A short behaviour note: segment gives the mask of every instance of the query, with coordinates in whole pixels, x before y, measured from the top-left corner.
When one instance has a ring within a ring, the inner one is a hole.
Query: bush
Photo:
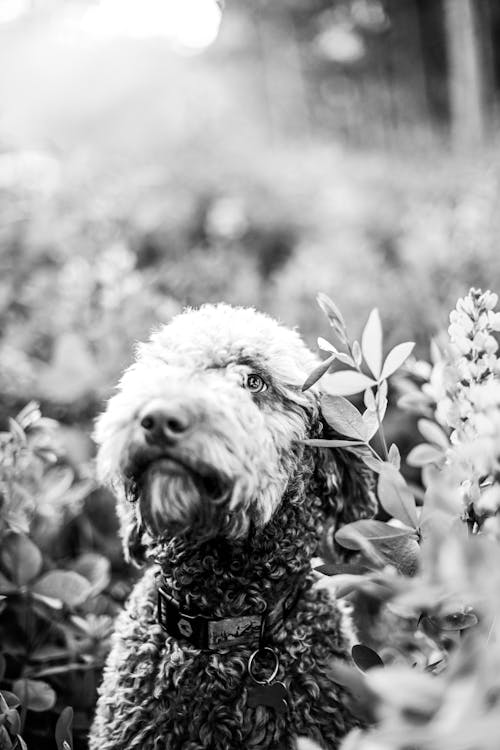
[[[334,556],[319,570],[328,575],[337,595],[369,599],[376,620],[360,625],[372,642],[353,647],[354,668],[338,662],[331,665],[331,678],[351,691],[353,708],[370,728],[351,732],[342,745],[342,750],[432,750],[470,748],[485,750],[496,748],[500,734],[500,544],[500,364],[496,334],[500,329],[500,313],[494,311],[498,295],[471,290],[450,315],[449,339],[443,349],[433,346],[433,364],[411,361],[400,384],[404,393],[399,403],[422,414],[418,426],[424,440],[405,458],[410,465],[421,467],[425,491],[419,504],[400,472],[400,454],[395,444],[387,448],[382,434],[383,457],[374,452],[370,442],[382,423],[386,406],[387,378],[409,354],[410,344],[397,345],[382,362],[382,333],[377,312],[373,311],[364,330],[361,345],[349,342],[339,310],[326,298],[319,299],[336,333],[348,349],[343,353],[324,340],[319,343],[330,352],[325,365],[339,359],[353,368],[324,376],[325,366],[311,375],[307,384],[324,377],[323,414],[340,438],[321,442],[357,453],[376,473],[379,502],[387,520],[355,521],[336,532],[335,542],[358,553],[355,564],[338,566]],[[343,396],[364,390],[365,409],[362,414]]]
[[[36,748],[55,748],[55,742],[48,739],[55,732],[59,750],[86,746],[85,740],[96,697],[96,687],[107,651],[114,618],[130,586],[119,579],[125,573],[122,560],[115,555],[115,571],[111,569],[110,559],[98,550],[103,547],[103,529],[116,536],[116,528],[108,529],[92,511],[96,494],[94,480],[89,466],[81,465],[76,469],[70,464],[58,444],[59,425],[42,417],[37,405],[31,403],[9,423],[9,430],[0,434],[0,689],[0,747],[24,747],[21,735]],[[105,507],[109,500],[100,494],[101,504]],[[74,729],[74,741],[69,727],[72,721]],[[73,710],[62,710],[69,703]]]

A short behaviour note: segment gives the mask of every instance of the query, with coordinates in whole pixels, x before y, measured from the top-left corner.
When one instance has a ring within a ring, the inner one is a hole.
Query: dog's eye
[[[245,376],[244,386],[247,390],[253,393],[259,393],[264,391],[267,389],[267,385],[265,381],[257,374],[252,373]]]

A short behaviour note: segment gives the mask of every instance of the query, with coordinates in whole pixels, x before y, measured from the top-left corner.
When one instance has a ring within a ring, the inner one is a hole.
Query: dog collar
[[[266,610],[259,614],[225,618],[219,617],[211,617],[199,614],[193,614],[181,609],[178,603],[168,591],[164,584],[158,588],[158,622],[167,632],[171,636],[178,640],[184,639],[197,648],[203,650],[215,650],[244,644],[256,648],[262,645],[266,628],[286,618],[295,606],[301,589],[296,586],[288,596],[282,597],[271,611]]]

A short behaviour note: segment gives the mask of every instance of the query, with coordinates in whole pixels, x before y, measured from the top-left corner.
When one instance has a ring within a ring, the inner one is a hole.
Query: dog
[[[150,563],[117,621],[90,737],[90,750],[170,750],[294,748],[296,736],[307,736],[324,748],[337,748],[343,735],[359,722],[351,711],[348,694],[327,675],[328,662],[334,658],[348,659],[355,634],[347,611],[328,592],[316,587],[311,564],[327,528],[333,530],[345,523],[373,515],[374,499],[364,465],[352,454],[309,446],[304,440],[325,435],[317,385],[303,393],[302,383],[319,362],[297,333],[256,310],[219,304],[184,311],[138,346],[136,360],[124,374],[96,428],[98,476],[115,491],[124,548],[129,559]]]

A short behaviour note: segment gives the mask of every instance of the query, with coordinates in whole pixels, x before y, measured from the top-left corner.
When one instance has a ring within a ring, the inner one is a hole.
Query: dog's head
[[[315,471],[307,470],[335,514],[355,517],[364,514],[372,501],[363,479],[344,462],[335,460],[332,453],[304,447],[301,440],[321,433],[318,390],[313,388],[303,394],[301,386],[318,361],[298,336],[269,317],[250,309],[206,305],[198,310],[191,310],[179,315],[138,348],[136,361],[125,373],[104,414],[98,420],[95,435],[99,447],[98,468],[101,479],[112,486],[119,496],[119,511],[125,545],[131,550],[144,531],[154,541],[189,532],[201,539],[221,535],[229,539],[243,538],[251,529],[265,526],[276,512],[290,482],[313,460]],[[350,495],[356,508],[345,500]]]

